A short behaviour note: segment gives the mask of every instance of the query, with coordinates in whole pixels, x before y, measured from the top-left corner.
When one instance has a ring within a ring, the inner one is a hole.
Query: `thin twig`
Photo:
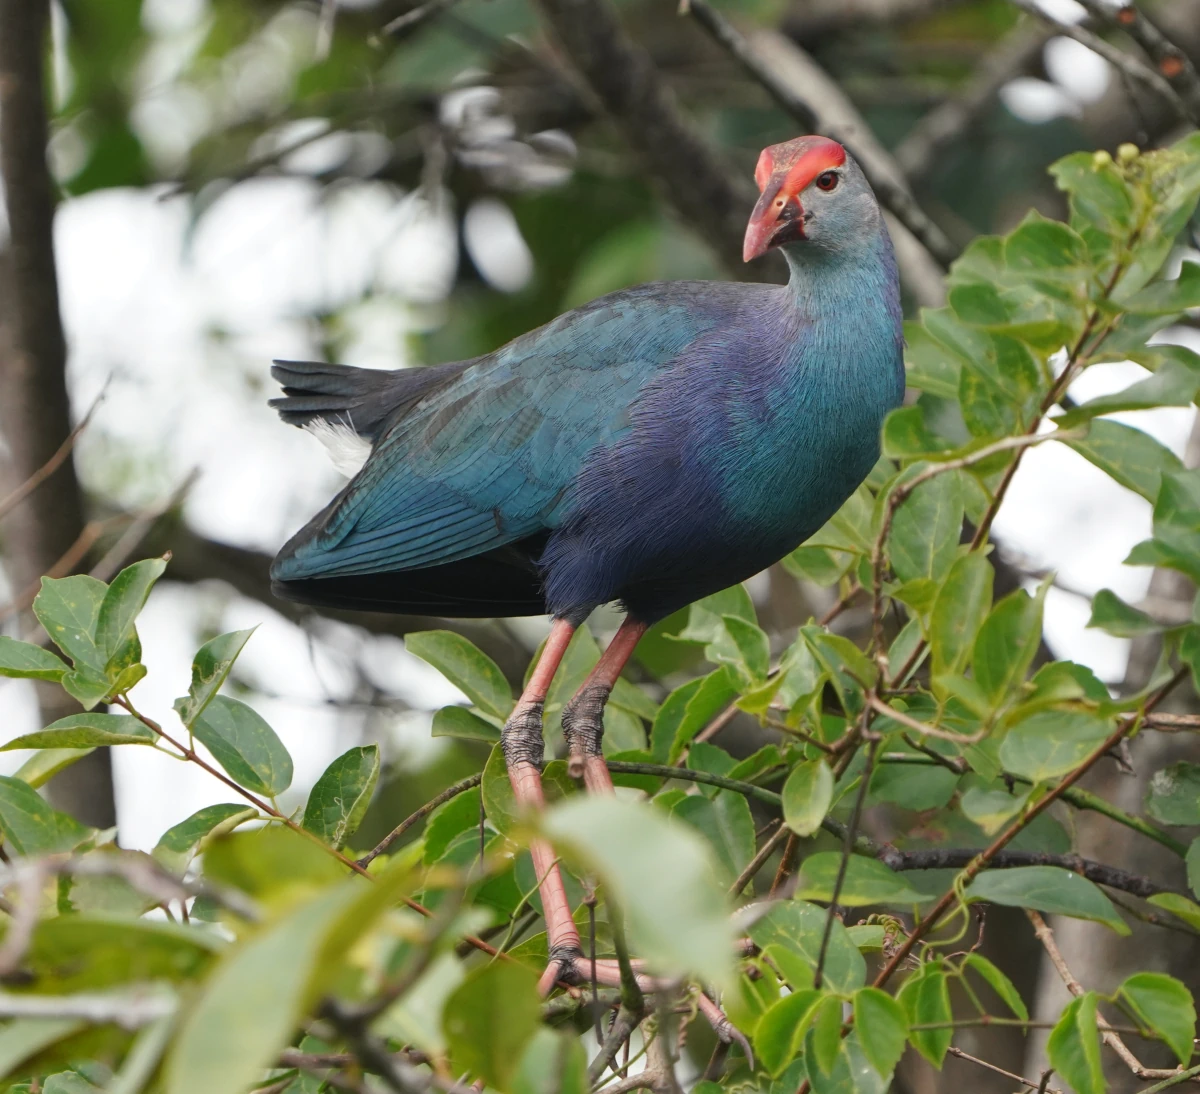
[[[734,881],[729,890],[730,896],[737,897],[758,872],[781,842],[793,835],[780,821],[775,821],[776,829],[770,837]]]
[[[954,1046],[950,1046],[948,1050],[949,1054],[969,1062],[1031,1088],[1042,1094],[1062,1094],[1062,1092],[1054,1088],[1050,1088],[1045,1085],[1048,1075],[1043,1077],[1043,1082],[1035,1082],[974,1056]]]
[[[1101,1015],[1097,1015],[1097,1023],[1103,1040],[1137,1077],[1144,1079],[1159,1079],[1175,1077],[1180,1074],[1181,1068],[1166,1069],[1145,1067],[1128,1048],[1115,1028]],[[1056,944],[1052,931],[1038,911],[1031,909],[1024,909],[1027,917],[1033,926],[1035,933],[1067,989],[1075,998],[1085,994],[1085,990],[1071,972]]]
[[[866,763],[860,777],[860,783],[846,830],[838,870],[826,914],[824,928],[813,978],[814,988],[822,987],[824,965],[827,954],[838,902],[854,847],[857,830],[864,802],[873,771],[879,738],[873,736],[868,743]]]
[[[1166,37],[1158,26],[1133,3],[1125,3],[1115,8],[1098,0],[1080,0],[1083,6],[1095,17],[1120,28],[1144,50],[1154,63],[1158,71],[1177,92],[1187,107],[1192,121],[1200,124],[1200,77],[1187,54]]]
[[[1032,0],[1010,0],[1017,8],[1053,27],[1057,33],[1073,39],[1094,52],[1127,76],[1153,90],[1171,106],[1181,118],[1196,124],[1200,121],[1200,111],[1195,114],[1181,98],[1173,85],[1157,71],[1147,66],[1138,59],[1116,47],[1086,28],[1056,19]]]
[[[936,725],[920,721],[890,706],[872,692],[868,696],[868,705],[877,712],[923,735],[963,745],[976,743],[988,735],[986,727],[973,734],[965,735],[942,729]]]
[[[442,804],[480,784],[482,780],[482,771],[456,783],[446,789],[427,802],[405,819],[390,832],[368,853],[358,860],[358,865],[365,868],[377,857],[384,852],[411,827],[426,817],[435,809]]]
[[[1021,831],[1085,774],[1116,745],[1126,737],[1138,723],[1138,715],[1123,720],[1114,731],[1083,761],[1012,823],[982,852],[963,869],[952,886],[914,928],[876,977],[874,987],[881,987],[903,963],[916,945],[940,920],[958,898],[958,888],[970,883],[1007,845]],[[1153,709],[1187,674],[1187,669],[1181,668],[1146,701],[1145,710]]]

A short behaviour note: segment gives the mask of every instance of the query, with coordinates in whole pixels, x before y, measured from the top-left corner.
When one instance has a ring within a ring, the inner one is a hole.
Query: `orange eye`
[[[839,177],[837,173],[833,171],[826,171],[817,177],[816,182],[817,187],[823,191],[829,192],[835,190],[839,183]]]

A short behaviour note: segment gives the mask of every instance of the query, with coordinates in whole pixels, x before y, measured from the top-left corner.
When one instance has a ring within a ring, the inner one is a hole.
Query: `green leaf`
[[[0,636],[0,676],[18,678],[29,678],[58,682],[69,669],[63,661],[51,652],[33,644],[19,641],[8,636]]]
[[[1017,1017],[1023,1020],[1028,1020],[1028,1011],[1016,988],[1008,977],[988,959],[977,952],[969,952],[964,959],[964,968],[971,969],[981,976]]]
[[[832,803],[834,784],[833,774],[823,758],[797,764],[791,771],[782,789],[782,806],[785,823],[798,836],[808,836],[818,830]]]
[[[859,990],[853,997],[854,1023],[862,1050],[875,1070],[884,1076],[890,1075],[903,1053],[909,1035],[908,1020],[904,1010],[889,994],[872,987],[866,987]]]
[[[440,709],[434,713],[431,735],[435,737],[445,736],[469,740],[475,740],[494,745],[499,742],[501,733],[498,728],[463,706],[448,706]]]
[[[1110,476],[1115,481],[1152,502],[1158,497],[1164,473],[1182,469],[1181,461],[1171,451],[1144,431],[1116,422],[1101,419],[1092,421],[1084,438],[1063,438],[1063,442]]]
[[[774,1077],[779,1076],[798,1053],[814,1013],[825,993],[812,988],[794,991],[770,1006],[760,1018],[753,1031],[754,1050],[759,1063]]]
[[[927,424],[925,408],[920,402],[911,406],[899,408],[889,413],[884,423],[882,438],[883,455],[894,460],[916,459],[952,450],[953,445],[933,432]]]
[[[319,836],[322,840],[339,849],[360,825],[370,803],[380,772],[380,761],[378,745],[355,746],[336,759],[319,778],[309,796],[303,820],[303,827]]]
[[[108,679],[96,670],[86,668],[66,673],[61,681],[62,687],[88,711],[115,692],[117,681]]]
[[[687,826],[672,821],[653,806],[630,800],[577,796],[548,809],[540,822],[545,835],[556,845],[599,874],[625,909],[631,948],[667,972],[689,972],[716,983],[728,983],[732,972],[732,925],[726,914],[724,895],[716,883],[715,865],[709,846]]]
[[[1111,734],[1113,727],[1111,722],[1086,712],[1049,710],[1035,713],[1008,731],[1000,745],[999,760],[1006,770],[1036,783],[1068,773],[1085,759]]]
[[[945,673],[961,674],[966,667],[978,632],[990,608],[992,596],[993,569],[981,552],[973,552],[954,560],[934,603],[930,623],[930,638],[935,676]]]
[[[947,1023],[947,1027],[938,1029],[910,1030],[911,1044],[935,1067],[939,1070],[952,1041],[953,1029],[948,1025],[953,1019],[946,974],[939,965],[931,962],[923,965],[905,982],[897,996],[897,1001],[906,1013],[910,1027],[914,1026]]]
[[[897,578],[904,582],[919,578],[939,578],[954,560],[960,536],[963,516],[963,500],[958,475],[944,472],[930,479],[916,488],[897,509],[893,518],[889,541],[889,557]]]
[[[1104,1079],[1097,1022],[1097,995],[1091,991],[1070,1001],[1049,1036],[1046,1047],[1049,1062],[1078,1094],[1105,1094],[1106,1086]]]
[[[1181,826],[1200,824],[1200,765],[1180,760],[1154,773],[1150,781],[1145,800],[1145,811],[1148,816],[1163,824]]]
[[[0,751],[19,749],[65,748],[76,749],[125,744],[154,744],[157,739],[152,730],[134,717],[89,712],[60,719],[44,729],[16,738],[0,747]]]
[[[86,575],[75,575],[62,579],[42,578],[41,589],[32,605],[34,613],[53,641],[70,658],[77,669],[89,668],[103,675],[108,657],[96,645],[96,629],[101,605],[107,592],[107,585]]]
[[[320,845],[293,830],[274,825],[261,828],[210,835],[204,842],[204,873],[208,879],[238,888],[255,898],[270,897],[280,892],[330,886],[347,877],[345,868]]]
[[[177,874],[183,874],[205,841],[231,831],[239,825],[260,816],[256,809],[244,805],[225,803],[204,807],[163,833],[151,853],[153,858],[166,868]]]
[[[1123,308],[1131,313],[1165,316],[1174,316],[1200,306],[1200,264],[1185,261],[1181,265],[1179,274],[1175,279],[1157,281],[1122,301]]]
[[[166,1094],[209,1094],[248,1090],[290,1041],[301,1018],[343,970],[347,950],[408,887],[408,871],[390,867],[370,885],[355,877],[333,885],[234,948],[203,984],[202,991],[184,1017],[164,1068]]]
[[[1190,843],[1186,857],[1186,864],[1188,884],[1194,894],[1200,895],[1200,835]]]
[[[447,1000],[462,982],[465,976],[462,963],[452,952],[439,955],[406,993],[381,1016],[374,1027],[380,1033],[403,1043],[412,1044],[429,1055],[444,1055],[446,1051],[446,1039],[442,1027],[443,1011]]]
[[[98,611],[96,630],[96,645],[106,657],[105,669],[110,668],[120,659],[124,650],[135,634],[135,621],[145,604],[153,585],[166,570],[166,560],[159,558],[140,561],[122,570],[111,582]]]
[[[537,1031],[526,1046],[510,1082],[511,1094],[589,1094],[590,1088],[587,1078],[587,1060],[583,1046],[579,1038],[568,1033],[542,1028]]]
[[[747,801],[743,795],[730,791],[722,791],[711,797],[701,794],[687,795],[672,806],[669,813],[688,824],[703,836],[712,848],[726,875],[725,884],[732,882],[755,854],[755,826]]]
[[[1019,812],[1029,798],[1031,790],[1019,795],[1013,795],[1002,789],[988,789],[974,784],[965,790],[960,801],[960,807],[964,816],[977,825],[989,836],[994,835],[1006,823]]]
[[[1196,1027],[1196,1010],[1192,995],[1183,983],[1171,976],[1159,973],[1141,972],[1127,978],[1117,991],[1118,1002],[1125,1006],[1140,1024],[1159,1034],[1175,1054],[1183,1067],[1187,1067],[1192,1056]]]
[[[791,983],[794,988],[810,986],[825,931],[827,914],[825,909],[801,900],[779,902],[770,907],[766,914],[749,927],[747,934],[762,948],[776,947],[804,962],[809,967],[805,981]],[[824,970],[825,987],[842,994],[848,994],[863,986],[866,975],[865,961],[840,919],[835,917],[832,923]]]
[[[872,774],[870,786],[870,800],[890,802],[903,808],[919,812],[943,807],[950,801],[958,785],[959,776],[953,771],[941,766],[916,766],[900,763],[880,763]]]
[[[0,776],[0,832],[6,844],[19,855],[51,854],[73,850],[92,833],[68,815],[54,810],[28,783],[16,778]]]
[[[260,715],[245,703],[227,696],[218,695],[212,698],[191,729],[230,777],[249,790],[273,797],[286,790],[291,783],[293,768],[291,757],[274,731]]]
[[[1167,911],[1195,929],[1200,931],[1200,905],[1181,894],[1169,892],[1155,894],[1147,899],[1147,902]]]
[[[43,749],[38,751],[21,765],[14,776],[36,789],[42,786],[62,770],[91,753],[94,749]]]
[[[981,900],[1012,907],[1026,908],[1100,922],[1122,935],[1130,935],[1130,929],[1117,913],[1108,897],[1091,881],[1071,871],[1051,866],[1029,866],[1004,869],[984,870],[965,891],[968,901]]]
[[[481,798],[479,789],[469,789],[439,805],[429,816],[424,827],[424,842],[423,861],[427,864],[435,863],[443,856],[452,841],[459,833],[480,826]]]
[[[405,639],[406,650],[437,668],[447,679],[467,695],[476,706],[499,718],[507,718],[514,705],[509,684],[495,662],[464,637],[453,632],[442,630],[410,633]]]
[[[677,641],[697,642],[707,646],[717,641],[725,629],[723,616],[732,615],[752,624],[757,620],[752,602],[744,587],[738,584],[694,602],[689,610],[687,627],[676,636]]]
[[[1030,211],[1022,222],[1004,241],[1004,257],[1009,269],[1036,277],[1054,276],[1081,281],[1090,262],[1085,241],[1067,225],[1044,217],[1036,211]]]
[[[486,818],[500,834],[509,835],[516,827],[518,820],[517,806],[508,775],[506,763],[502,747],[498,744],[490,752],[482,775],[481,790],[483,807]]]
[[[1137,637],[1142,635],[1159,633],[1165,628],[1147,614],[1127,604],[1108,588],[1100,590],[1093,599],[1091,615],[1087,627],[1099,629],[1119,637]]]
[[[1046,587],[1045,583],[1033,598],[1023,590],[1018,590],[999,601],[991,611],[980,628],[974,644],[973,661],[974,678],[993,705],[999,705],[1022,682],[1039,646],[1041,636],[1043,603]]]
[[[651,750],[657,762],[674,764],[679,759],[692,739],[706,726],[711,719],[735,699],[738,693],[737,679],[726,665],[704,677],[691,681],[672,692],[662,704],[651,728]]]
[[[1157,408],[1163,406],[1189,406],[1200,390],[1200,372],[1177,362],[1167,362],[1155,373],[1118,392],[1090,400],[1055,419],[1055,426],[1060,429],[1068,429],[1100,415],[1123,411]]]
[[[706,656],[711,662],[731,664],[742,673],[747,681],[751,683],[765,681],[769,668],[770,653],[768,636],[755,623],[746,621],[735,615],[722,615],[723,633],[705,649]]]
[[[238,656],[253,633],[255,628],[218,635],[206,643],[197,651],[193,660],[191,681],[188,696],[178,701],[176,708],[183,723],[190,728],[222,686]]]
[[[472,971],[446,1001],[443,1024],[456,1073],[467,1072],[484,1080],[495,1089],[505,1090],[520,1060],[522,1051],[538,1030],[541,1019],[536,973],[527,967],[511,962],[497,961]]]
[[[911,887],[906,879],[881,862],[859,855],[850,855],[844,879],[838,899],[839,904],[854,907],[881,903],[892,904],[911,904],[930,899],[931,895]],[[811,854],[801,865],[797,895],[806,900],[830,901],[842,856],[840,850]]]
[[[842,1013],[843,1007],[842,1000],[836,995],[826,994],[818,1004],[812,1017],[810,1038],[812,1047],[810,1058],[817,1071],[824,1075],[830,1075],[836,1062],[841,1041]]]
[[[18,1018],[0,1029],[0,1076],[8,1075],[21,1065],[41,1052],[85,1027],[86,1023],[77,1019],[64,1019]]]

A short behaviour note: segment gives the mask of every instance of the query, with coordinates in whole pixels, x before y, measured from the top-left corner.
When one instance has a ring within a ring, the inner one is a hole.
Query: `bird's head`
[[[804,136],[762,150],[754,173],[761,194],[748,224],[744,239],[743,258],[748,262],[776,246],[796,243],[834,251],[845,247],[877,226],[878,208],[866,178],[840,143],[821,136]]]

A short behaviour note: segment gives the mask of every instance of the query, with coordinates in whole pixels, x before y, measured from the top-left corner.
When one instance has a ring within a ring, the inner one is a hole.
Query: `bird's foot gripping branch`
[[[1131,923],[1200,932],[1200,905],[1181,879],[1079,855],[1071,819],[1086,810],[1196,867],[1183,827],[1200,824],[1200,765],[1180,761],[1161,774],[1136,812],[1077,784],[1125,743],[1136,765],[1151,733],[1196,731],[1200,719],[1156,712],[1162,702],[1193,692],[1200,669],[1200,622],[1158,619],[1104,590],[1092,598],[1092,626],[1161,643],[1160,668],[1141,692],[1117,696],[1082,665],[1052,660],[1040,643],[1045,583],[995,597],[988,532],[1030,447],[1062,443],[1154,506],[1152,534],[1128,560],[1200,578],[1200,474],[1115,412],[1193,403],[1200,388],[1200,356],[1158,335],[1200,302],[1198,268],[1170,262],[1200,196],[1200,139],[1158,153],[1069,156],[1054,172],[1071,205],[1065,224],[1032,215],[1006,237],[977,240],[951,271],[947,304],[907,329],[910,404],[886,420],[883,457],[863,487],[785,566],[834,605],[828,619],[864,607],[868,632],[858,641],[812,622],[793,635],[768,635],[740,586],[708,598],[646,636],[643,665],[666,673],[672,688],[651,690],[617,679],[604,713],[606,760],[617,796],[586,797],[561,758],[541,770],[545,812],[527,812],[514,795],[499,738],[516,705],[511,684],[483,653],[450,631],[410,635],[408,649],[441,670],[469,699],[434,715],[434,734],[456,738],[478,770],[398,819],[365,818],[381,772],[377,748],[357,747],[337,759],[304,798],[292,796],[292,760],[271,727],[226,683],[249,633],[223,634],[202,646],[174,711],[141,709],[137,616],[165,562],[139,562],[107,585],[82,576],[46,581],[34,609],[57,649],[0,638],[0,674],[62,684],[83,711],[7,744],[32,753],[14,777],[1,778],[0,1073],[14,1091],[310,1092],[320,1089],[457,1090],[476,1080],[497,1091],[669,1089],[682,1056],[724,1088],[883,1094],[896,1068],[957,1058],[1002,1068],[1032,1089],[1102,1092],[1107,1056],[1160,1090],[1193,1074],[1194,1001],[1185,984],[1164,972],[1137,972],[1105,994],[1064,959],[1040,913],[1089,920],[1123,936]],[[132,852],[48,806],[36,788],[95,747],[138,747],[202,769],[228,796],[166,831],[150,854]],[[1044,948],[1073,995],[1061,1014],[1037,1019],[1005,970],[1008,948],[974,926],[972,911],[992,904],[1029,909],[1028,939]],[[531,844],[564,867],[564,897],[581,943],[572,983],[541,999],[536,984],[549,956]],[[1049,1029],[1049,1077],[965,1052],[959,1030],[1004,1026]],[[580,627],[543,699],[546,736],[558,752],[563,708],[601,659],[596,642]],[[1126,390],[1078,404],[1068,399],[1071,381],[1091,365],[1129,359],[1148,373]],[[719,747],[731,711],[762,722],[774,739],[747,757]],[[711,1049],[717,1002],[748,1044]]]

